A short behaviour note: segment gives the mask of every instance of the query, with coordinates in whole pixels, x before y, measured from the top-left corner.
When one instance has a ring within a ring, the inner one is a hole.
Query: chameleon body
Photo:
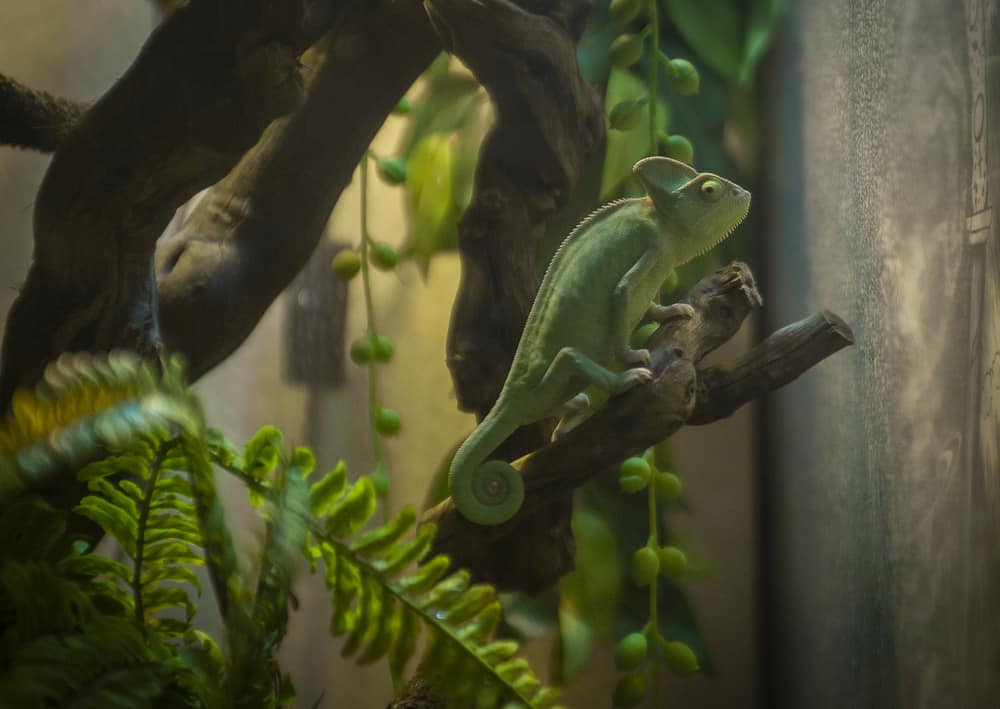
[[[458,450],[452,462],[449,479],[452,498],[458,510],[472,522],[496,526],[515,515],[523,500],[523,483],[519,472],[505,461],[487,459],[519,426],[562,413],[577,419],[589,403],[581,391],[592,383],[614,395],[651,379],[648,350],[630,348],[629,336],[646,314],[658,321],[694,314],[688,304],[661,306],[653,301],[675,267],[712,248],[732,232],[748,213],[751,194],[737,185],[712,173],[699,173],[684,163],[657,156],[638,161],[632,170],[645,188],[646,197],[624,199],[609,203],[588,216],[564,240],[548,266],[531,309],[507,377],[494,406]],[[615,372],[605,365],[615,362],[630,368]]]

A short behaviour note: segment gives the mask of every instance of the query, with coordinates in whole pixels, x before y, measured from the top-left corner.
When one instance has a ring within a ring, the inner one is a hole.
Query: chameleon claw
[[[618,394],[628,390],[636,386],[653,381],[653,374],[651,370],[645,367],[635,367],[627,370],[621,373],[618,385],[612,393]]]
[[[622,357],[622,362],[628,366],[637,364],[643,366],[648,366],[651,360],[651,356],[648,349],[642,348],[644,349],[627,349]]]
[[[691,319],[695,314],[695,310],[690,304],[684,303],[677,303],[667,306],[655,305],[650,308],[649,313],[650,317],[657,322],[663,322],[677,318]]]

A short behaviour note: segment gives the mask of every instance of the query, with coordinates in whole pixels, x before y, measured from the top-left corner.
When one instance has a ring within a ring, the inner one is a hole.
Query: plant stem
[[[377,334],[369,268],[368,251],[370,244],[367,215],[368,199],[368,151],[361,158],[360,169],[360,210],[361,240],[360,249],[361,271],[367,318],[367,334],[370,344],[374,347]],[[380,436],[375,427],[375,418],[378,408],[376,362],[372,359],[367,363],[369,382],[368,393],[369,403],[369,425],[372,437],[372,445],[376,471],[384,470]],[[383,507],[384,520],[388,520],[388,502],[386,493],[386,503]]]
[[[650,0],[648,4],[649,12],[649,25],[652,29],[651,34],[651,42],[649,82],[649,91],[650,99],[649,106],[650,128],[650,155],[659,155],[658,144],[658,130],[656,112],[658,96],[659,48],[658,0]]]
[[[661,683],[660,670],[657,663],[662,639],[659,633],[658,616],[658,574],[653,577],[649,587],[649,624],[650,630],[649,645],[651,649],[651,659],[650,666],[652,677],[654,707],[661,708]],[[654,550],[659,549],[658,536],[658,518],[655,485],[649,484],[648,489],[648,514],[649,534],[647,545]]]

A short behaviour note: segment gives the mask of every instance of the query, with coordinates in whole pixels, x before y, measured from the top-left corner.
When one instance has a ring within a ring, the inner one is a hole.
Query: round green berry
[[[642,118],[639,102],[629,99],[616,104],[611,110],[609,114],[609,127],[614,130],[624,131],[632,129],[638,126]]]
[[[392,269],[398,263],[398,254],[394,248],[387,244],[383,243],[375,244],[372,250],[372,257],[375,265],[385,270]]]
[[[637,585],[642,586],[649,585],[655,577],[659,569],[659,560],[656,551],[648,547],[642,547],[634,552],[632,559],[632,571],[633,579]]]
[[[615,67],[624,69],[629,67],[634,64],[641,58],[643,50],[643,41],[640,36],[633,34],[622,34],[613,41],[609,50],[609,55],[611,62]]]
[[[374,350],[370,337],[363,337],[356,340],[350,345],[350,356],[353,361],[360,364],[371,362],[374,357]]]
[[[693,156],[694,152],[693,147],[689,140],[683,136],[674,134],[668,137],[665,144],[665,150],[666,156],[690,165],[693,164]]]
[[[619,671],[630,671],[640,666],[646,658],[647,650],[647,639],[642,633],[634,632],[628,634],[619,641],[615,651],[615,660],[616,666]]]
[[[651,474],[651,469],[650,464],[642,457],[638,456],[634,456],[623,461],[620,467],[620,476],[624,477],[629,476],[637,476],[649,481]]]
[[[659,571],[665,577],[675,582],[679,581],[685,576],[688,564],[686,556],[682,550],[674,546],[668,546],[659,549],[657,553],[659,564]]]
[[[380,335],[376,335],[373,339],[373,355],[375,361],[384,362],[388,361],[392,358],[394,351],[394,347],[392,341],[387,337]]]
[[[620,476],[618,480],[620,488],[627,493],[636,493],[646,488],[648,483],[646,479],[636,475],[629,475],[625,476]]]
[[[683,96],[695,94],[699,92],[700,78],[697,70],[689,61],[682,59],[672,59],[667,63],[666,72],[666,77],[669,85],[675,92]]]
[[[332,260],[331,267],[336,276],[341,280],[347,281],[353,278],[360,271],[361,265],[361,259],[359,254],[352,249],[343,249],[336,254]]]
[[[665,472],[659,472],[654,475],[653,480],[657,496],[660,500],[674,500],[681,496],[683,489],[682,483],[679,477],[673,473]]]
[[[609,15],[614,22],[620,25],[626,25],[638,16],[642,8],[642,0],[611,0],[609,7]]]
[[[378,160],[378,169],[383,179],[392,184],[400,184],[406,181],[407,173],[407,167],[404,160],[397,158],[386,158]]]
[[[665,648],[665,662],[670,671],[678,675],[687,675],[696,672],[699,668],[697,657],[691,648],[684,643],[675,641],[666,643]]]
[[[383,435],[391,435],[396,434],[399,430],[401,425],[401,421],[397,412],[391,409],[385,408],[380,408],[377,412],[375,418],[375,428],[377,432]]]
[[[631,707],[635,706],[641,702],[644,696],[646,687],[646,681],[644,675],[640,674],[629,674],[619,679],[613,691],[613,701],[615,707]]]

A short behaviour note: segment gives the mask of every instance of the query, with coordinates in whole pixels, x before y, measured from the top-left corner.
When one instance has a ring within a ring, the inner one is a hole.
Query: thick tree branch
[[[32,89],[7,76],[0,74],[0,144],[46,152],[54,151],[89,107],[85,104],[58,97],[43,91]]]
[[[299,272],[315,248],[332,209],[351,177],[360,157],[395,104],[441,48],[419,3],[382,0],[368,5],[310,51],[303,60],[313,74],[304,104],[291,116],[275,121],[227,177],[211,189],[181,231],[163,244],[157,254],[163,339],[168,348],[188,356],[192,376],[197,377],[225,358],[247,337],[273,300]]]
[[[148,353],[159,347],[152,259],[156,240],[180,203],[224,175],[273,118],[294,109],[301,97],[297,55],[323,32],[322,22],[332,18],[331,1],[301,0],[277,3],[266,0],[194,0],[171,14],[153,33],[129,70],[73,127],[59,145],[40,188],[35,211],[35,257],[22,290],[9,314],[0,373],[0,410],[5,409],[14,388],[35,382],[46,363],[62,351],[105,350],[120,346]]]
[[[599,473],[611,472],[620,461],[669,437],[699,411],[699,423],[706,423],[713,414],[727,415],[739,405],[787,383],[814,364],[854,341],[849,328],[833,314],[818,315],[776,333],[727,371],[719,367],[698,369],[700,360],[734,335],[751,309],[761,302],[750,271],[743,263],[735,263],[701,280],[684,299],[696,309],[694,318],[666,323],[649,339],[655,381],[610,399],[598,412],[563,437],[514,462],[525,478],[526,496],[524,506],[512,520],[498,527],[482,527],[466,521],[448,499],[427,513],[425,519],[438,523],[434,553],[448,553],[458,566],[469,568],[476,576],[504,587],[533,591],[547,586],[572,569],[573,540],[567,523],[550,529],[548,536],[534,538],[534,544],[524,544],[525,526],[535,532],[541,511],[551,514],[552,505],[564,505],[572,491]],[[703,370],[710,381],[701,385]]]
[[[705,424],[727,417],[739,407],[792,381],[813,366],[843,347],[853,344],[853,334],[849,326],[837,315],[828,311],[823,311],[780,329],[730,365],[699,369],[695,409],[686,422],[689,426]]]

